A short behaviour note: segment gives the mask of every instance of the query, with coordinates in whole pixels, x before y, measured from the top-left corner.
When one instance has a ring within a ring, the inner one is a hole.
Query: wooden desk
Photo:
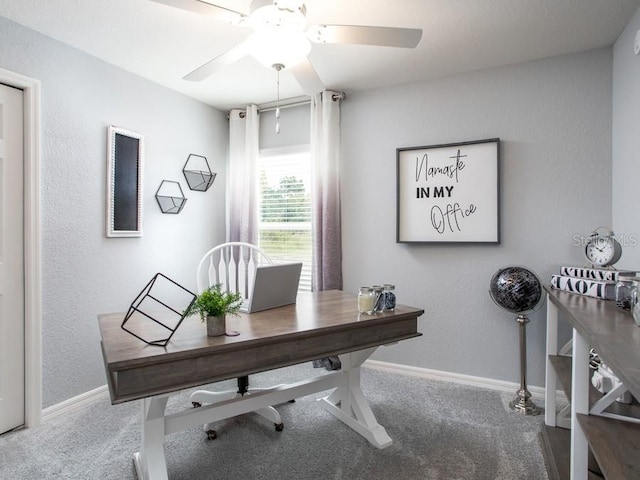
[[[195,317],[185,320],[166,347],[149,346],[119,328],[125,314],[99,315],[103,354],[111,399],[113,404],[140,399],[142,407],[142,451],[134,455],[138,477],[147,480],[167,479],[164,440],[165,435],[209,422],[213,422],[325,390],[336,389],[321,401],[325,408],[380,449],[390,445],[391,441],[383,427],[378,424],[360,388],[360,366],[379,346],[419,336],[417,320],[425,311],[399,304],[395,311],[370,316],[358,315],[356,296],[339,291],[327,291],[298,295],[298,304],[227,319],[227,329],[241,332],[238,337],[206,337],[206,327]],[[332,355],[340,355],[342,370],[290,385],[282,385],[250,395],[168,415],[164,414],[169,393],[187,388],[304,362]]]

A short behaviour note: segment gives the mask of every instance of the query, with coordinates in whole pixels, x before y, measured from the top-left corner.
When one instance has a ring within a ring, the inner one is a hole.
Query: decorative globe
[[[542,288],[541,283],[535,273],[523,267],[517,266],[510,266],[501,269],[496,272],[491,279],[489,292],[491,297],[496,304],[507,311],[518,314],[525,314],[534,311],[539,304],[542,298]]]

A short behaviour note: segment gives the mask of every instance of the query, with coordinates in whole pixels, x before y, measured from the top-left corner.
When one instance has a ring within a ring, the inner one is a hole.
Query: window
[[[311,291],[312,253],[311,216],[311,196],[310,187],[311,172],[309,146],[291,147],[266,150],[261,150],[259,161],[259,245],[276,263],[302,261],[303,265],[299,290]]]

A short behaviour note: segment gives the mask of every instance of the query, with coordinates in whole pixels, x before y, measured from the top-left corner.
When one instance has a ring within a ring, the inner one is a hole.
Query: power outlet
[[[640,30],[638,30],[636,34],[634,45],[634,54],[636,55],[640,55]]]

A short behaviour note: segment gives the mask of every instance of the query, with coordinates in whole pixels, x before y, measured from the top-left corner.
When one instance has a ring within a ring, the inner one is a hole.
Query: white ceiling
[[[350,45],[314,44],[309,57],[327,88],[347,92],[392,85],[608,46],[613,44],[640,4],[639,0],[306,0],[307,18],[310,23],[365,25],[423,28],[421,43],[414,49]],[[250,30],[146,0],[0,0],[0,15],[169,88],[224,110],[250,103],[264,104],[275,100],[275,72],[262,66],[250,56],[203,81],[195,83],[182,80],[184,75],[244,40]],[[281,75],[281,98],[300,97],[303,93],[291,74],[285,70]],[[250,0],[207,0],[212,3],[239,11],[248,12]]]

